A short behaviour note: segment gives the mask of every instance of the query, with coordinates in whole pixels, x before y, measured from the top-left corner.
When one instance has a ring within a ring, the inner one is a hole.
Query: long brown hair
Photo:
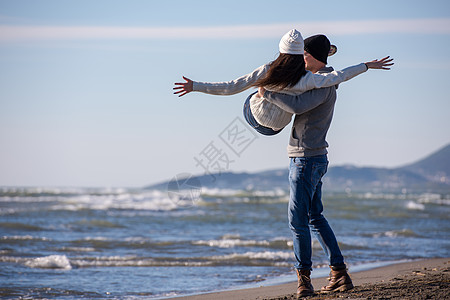
[[[280,53],[278,57],[273,61],[269,64],[269,69],[265,76],[257,80],[253,85],[259,87],[265,86],[269,86],[273,89],[279,91],[287,87],[291,87],[295,85],[306,73],[305,64],[303,55],[299,55]]]

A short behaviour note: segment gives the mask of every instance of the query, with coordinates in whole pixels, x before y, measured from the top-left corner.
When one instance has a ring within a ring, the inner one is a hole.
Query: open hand
[[[193,91],[193,81],[183,76],[183,78],[186,82],[179,83],[175,83],[175,87],[172,89],[175,90],[174,94],[179,94],[178,96],[180,97],[185,95]]]
[[[373,60],[369,62],[365,62],[365,63],[369,70],[370,69],[377,69],[390,70],[390,66],[394,65],[395,64],[391,62],[394,60],[390,58],[390,55],[379,60],[377,59]]]

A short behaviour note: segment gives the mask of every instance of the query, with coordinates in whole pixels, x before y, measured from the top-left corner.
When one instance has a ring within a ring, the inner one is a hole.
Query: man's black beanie
[[[326,64],[327,64],[327,58],[330,51],[330,42],[328,38],[324,35],[318,34],[320,35],[316,35],[306,38],[304,41],[304,50],[310,54],[316,59]]]

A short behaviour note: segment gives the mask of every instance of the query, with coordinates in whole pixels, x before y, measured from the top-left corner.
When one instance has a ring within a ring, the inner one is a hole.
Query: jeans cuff
[[[340,264],[338,265],[334,265],[329,267],[334,271],[337,271],[346,269],[346,265],[344,264]]]

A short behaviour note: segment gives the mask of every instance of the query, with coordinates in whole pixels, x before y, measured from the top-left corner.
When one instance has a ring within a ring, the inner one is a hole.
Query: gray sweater
[[[319,155],[327,154],[328,143],[326,141],[326,136],[332,120],[336,98],[336,86],[311,90],[296,96],[266,91],[264,94],[265,99],[286,111],[295,114],[295,118],[293,124],[287,149],[289,157],[309,157]],[[331,67],[325,67],[318,72],[329,72],[333,70]]]

